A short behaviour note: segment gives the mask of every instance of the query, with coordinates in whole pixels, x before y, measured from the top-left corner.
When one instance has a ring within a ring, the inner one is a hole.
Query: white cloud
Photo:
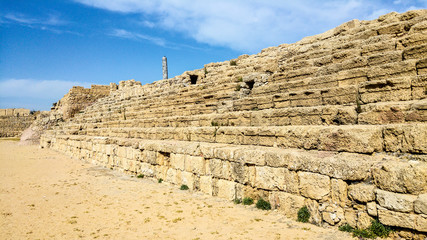
[[[26,25],[30,25],[55,26],[59,26],[68,24],[68,22],[61,19],[58,15],[50,14],[45,18],[36,18],[25,15],[21,13],[9,13],[5,15],[4,14],[4,18],[11,21]]]
[[[58,80],[45,80],[23,79],[8,79],[0,81],[0,95],[2,99],[2,108],[23,107],[34,109],[39,109],[48,110],[52,103],[56,102],[60,99],[74,86],[90,87],[92,83],[82,82]],[[6,102],[9,106],[4,106]]]
[[[157,45],[161,46],[165,46],[166,45],[166,41],[164,39],[150,36],[138,33],[130,32],[126,30],[122,29],[115,29],[108,35],[116,37],[129,39],[136,40],[145,40]]]
[[[366,19],[388,10],[393,11],[402,10],[405,4],[398,1],[393,2],[362,0],[326,0],[322,1],[312,0],[303,0],[299,1],[289,0],[275,1],[253,0],[218,0],[214,1],[206,0],[111,0],[107,1],[101,0],[74,0],[83,4],[116,12],[127,13],[138,13],[149,19],[147,27],[160,27],[167,30],[180,32],[200,42],[220,46],[224,46],[239,50],[253,52],[272,45],[295,42],[305,36],[320,33],[355,18]]]

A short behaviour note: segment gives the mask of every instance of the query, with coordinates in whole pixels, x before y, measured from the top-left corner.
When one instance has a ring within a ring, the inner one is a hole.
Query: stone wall
[[[109,86],[103,85],[92,85],[91,88],[86,88],[78,86],[71,88],[67,94],[57,102],[52,105],[51,111],[44,111],[38,114],[37,117],[21,131],[25,130],[21,137],[21,144],[38,144],[42,133],[47,130],[57,125],[65,120],[73,117],[77,113],[84,111],[84,109],[92,104],[97,100],[106,96],[117,89],[114,85]]]
[[[35,115],[32,113],[30,114],[30,109],[17,108],[12,109],[0,109],[0,137],[19,137],[24,129],[31,125],[32,121],[35,119]]]
[[[116,90],[45,134],[41,137],[41,146],[56,149],[74,157],[131,174],[142,174],[178,185],[185,184],[192,189],[231,200],[246,197],[269,199],[274,208],[295,219],[297,212],[302,206],[307,206],[311,213],[310,221],[315,224],[339,226],[347,223],[354,227],[366,228],[375,217],[383,224],[422,234],[427,233],[427,101],[426,97],[427,67],[427,10],[417,10],[402,14],[390,13],[372,21],[351,21],[322,34],[305,38],[298,42],[269,48],[256,55],[244,55],[226,62],[208,64],[202,69],[186,72],[179,76],[145,85],[132,80],[110,85]]]

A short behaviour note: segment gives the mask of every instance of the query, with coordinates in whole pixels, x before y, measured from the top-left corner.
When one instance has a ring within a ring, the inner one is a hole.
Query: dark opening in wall
[[[192,85],[196,84],[198,79],[198,75],[190,75],[190,80]]]
[[[255,84],[254,80],[253,80],[246,82],[247,86],[248,86],[249,90],[252,90],[254,86],[254,82]]]

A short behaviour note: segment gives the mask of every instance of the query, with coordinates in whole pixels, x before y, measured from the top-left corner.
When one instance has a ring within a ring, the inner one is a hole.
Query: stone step
[[[155,128],[123,127],[119,128],[109,124],[85,125],[79,125],[69,126],[60,134],[73,135],[80,135],[110,137],[135,138],[158,140],[170,140],[203,142],[266,146],[282,148],[294,148],[312,150],[349,152],[371,154],[375,152],[387,152],[416,153],[427,154],[427,145],[423,139],[427,139],[427,123],[419,123],[417,124],[366,125],[330,126],[299,126],[265,127],[187,127],[167,128],[161,127]]]

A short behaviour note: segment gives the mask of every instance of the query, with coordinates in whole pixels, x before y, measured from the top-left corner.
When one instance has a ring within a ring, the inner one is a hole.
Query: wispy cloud
[[[138,33],[132,32],[122,29],[115,29],[110,33],[108,34],[111,36],[135,40],[143,40],[148,41],[152,43],[160,46],[164,46],[166,45],[166,41],[164,39],[156,37],[154,37]]]
[[[375,18],[386,10],[393,11],[403,11],[412,6],[419,8],[427,8],[426,1],[413,0],[401,1],[397,0],[393,2],[387,1],[353,0],[326,0],[322,1],[312,0],[295,1],[291,0],[275,1],[251,0],[218,0],[214,1],[206,0],[195,1],[191,0],[111,0],[107,1],[101,0],[74,0],[78,2],[90,6],[122,13],[138,13],[151,20],[147,22],[146,27],[160,27],[166,30],[180,32],[200,42],[218,46],[224,46],[239,50],[253,52],[272,45],[294,42],[305,36],[320,33],[344,22],[356,18],[360,19]]]
[[[91,83],[84,82],[57,80],[46,80],[24,79],[8,79],[0,81],[0,85],[1,107],[24,107],[34,109],[48,110],[53,102],[56,102],[60,99],[74,86],[90,87]],[[6,102],[8,106],[3,106]]]
[[[59,29],[59,28],[67,25],[71,22],[66,21],[61,18],[59,14],[49,14],[43,18],[30,16],[20,13],[7,13],[1,17],[1,24],[19,24],[28,27],[48,31],[59,34],[66,33],[81,35],[71,31]]]

